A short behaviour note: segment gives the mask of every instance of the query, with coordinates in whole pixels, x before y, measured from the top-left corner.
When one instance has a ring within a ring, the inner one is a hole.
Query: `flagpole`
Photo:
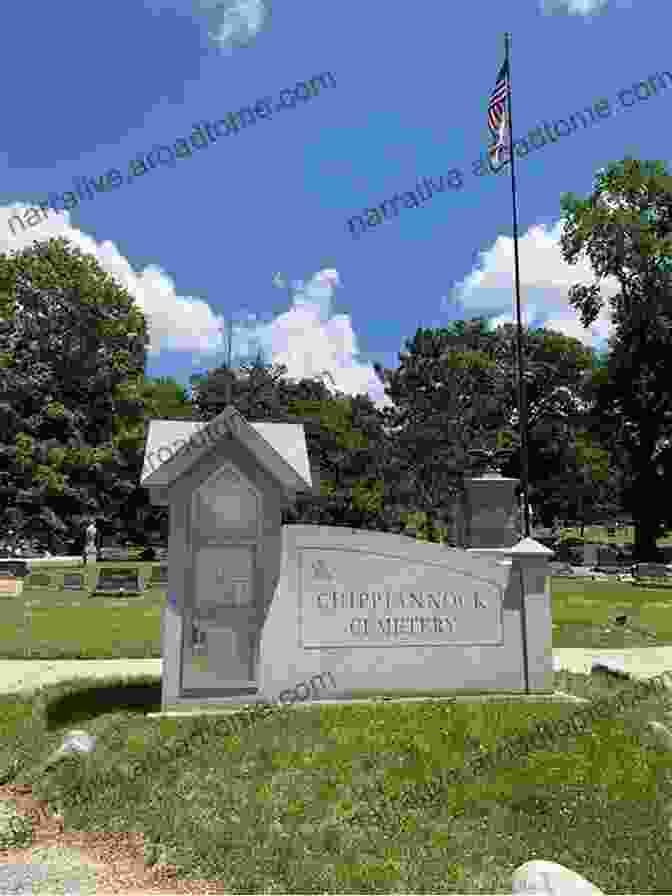
[[[523,507],[524,537],[530,537],[529,500],[528,502],[529,482],[528,434],[523,344],[523,335],[521,317],[520,286],[517,211],[515,172],[515,155],[513,146],[512,107],[512,86],[510,56],[510,43],[511,35],[507,32],[505,36],[505,50],[509,81],[507,94],[510,163],[512,194],[514,251],[516,308],[517,322],[517,358],[518,370],[519,426],[521,445],[521,484]]]
[[[508,82],[507,97],[511,171],[514,247],[515,283],[517,327],[517,357],[518,369],[519,425],[521,445],[521,484],[523,505],[524,537],[530,537],[529,504],[528,500],[529,474],[526,393],[525,387],[524,370],[523,335],[521,316],[517,213],[513,132],[511,111],[512,101],[512,86],[510,56],[510,33],[505,32],[505,48]],[[527,637],[526,598],[524,583],[524,573],[521,567],[520,572],[521,598],[521,628],[525,693],[529,694],[529,666]]]

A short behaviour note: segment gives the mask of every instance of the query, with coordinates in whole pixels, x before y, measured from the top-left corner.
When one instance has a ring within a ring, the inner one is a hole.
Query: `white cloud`
[[[287,376],[296,379],[319,376],[326,371],[330,375],[338,390],[350,394],[367,394],[379,406],[389,404],[382,385],[375,375],[372,365],[358,360],[357,340],[348,314],[332,314],[332,307],[335,290],[341,285],[338,273],[335,269],[322,269],[306,282],[294,281],[292,292],[292,307],[269,323],[261,326],[253,334],[273,362],[287,365]],[[280,277],[283,286],[287,282]]]
[[[222,51],[229,52],[238,47],[249,46],[268,24],[272,0],[144,0],[145,4],[150,4],[155,8],[168,8],[182,15],[189,16],[206,32],[211,43],[215,44]]]
[[[255,314],[248,314],[246,324],[234,326],[233,355],[243,356],[261,346],[265,358],[273,363],[286,364],[288,376],[295,379],[325,375],[325,386],[330,387],[329,376],[338,390],[350,394],[367,394],[381,406],[389,403],[371,365],[358,360],[357,342],[349,315],[331,313],[334,291],[341,285],[338,272],[331,268],[318,271],[306,282],[294,280],[291,288],[292,308],[263,324]],[[20,224],[14,222],[18,235],[14,237],[8,227],[9,218],[16,213],[21,217],[26,206],[15,204],[0,210],[0,252],[5,253],[31,246],[35,239],[45,240],[57,236],[64,236],[75,246],[96,258],[101,267],[126,289],[146,316],[150,335],[149,356],[164,350],[191,352],[194,365],[210,362],[213,367],[224,346],[222,336],[226,326],[226,316],[217,314],[204,299],[179,294],[174,281],[157,265],[149,265],[137,272],[111,241],[99,242],[70,224],[70,212],[53,213],[40,225],[20,233]],[[280,274],[272,280],[276,286],[288,288]]]
[[[221,342],[220,328],[223,318],[215,314],[206,302],[194,297],[178,295],[173,280],[157,265],[149,265],[139,272],[135,272],[128,261],[111,241],[98,242],[69,223],[69,212],[51,213],[43,223],[20,234],[18,222],[13,222],[18,235],[14,237],[8,227],[9,218],[16,212],[21,217],[26,206],[14,205],[0,209],[0,252],[5,253],[31,246],[35,239],[44,240],[58,236],[65,237],[82,251],[94,256],[102,268],[116,279],[133,297],[136,303],[147,317],[151,342],[147,349],[150,354],[156,354],[163,349],[196,352],[216,352]]]
[[[268,3],[263,0],[218,0],[196,0],[197,4],[206,14],[212,29],[208,32],[211,39],[222,49],[230,49],[237,46],[245,46],[254,40],[267,22],[269,16]]]
[[[589,16],[599,12],[605,8],[608,4],[610,0],[540,0],[542,12],[551,14],[559,10],[564,11],[572,15],[578,15]],[[627,8],[631,8],[633,0],[621,0],[621,6]]]
[[[531,227],[518,241],[520,272],[521,316],[524,325],[544,326],[578,339],[585,344],[602,349],[604,340],[611,334],[610,309],[606,301],[600,315],[591,327],[586,329],[582,326],[579,312],[568,304],[568,294],[571,286],[578,283],[593,283],[595,279],[589,261],[585,258],[571,266],[563,260],[559,241],[563,225],[559,222],[549,230],[544,225]],[[473,271],[454,287],[452,301],[461,303],[464,319],[486,314],[495,326],[516,321],[513,238],[500,236],[490,248],[480,254],[480,268]],[[601,282],[601,293],[605,300],[621,291],[618,282],[611,277]],[[448,307],[444,299],[444,311]]]

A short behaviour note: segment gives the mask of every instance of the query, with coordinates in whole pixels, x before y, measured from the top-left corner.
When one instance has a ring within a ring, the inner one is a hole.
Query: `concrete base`
[[[591,701],[560,691],[527,694],[511,693],[501,693],[424,697],[404,697],[396,698],[383,696],[367,698],[310,700],[285,705],[301,707],[361,704],[433,702],[459,703],[493,703],[500,702],[523,703],[587,703]],[[221,699],[210,704],[203,700],[197,705],[170,705],[166,711],[145,714],[147,718],[167,718],[192,717],[202,715],[227,715],[266,701],[261,699],[252,701],[241,698],[236,700],[232,699],[223,705]]]

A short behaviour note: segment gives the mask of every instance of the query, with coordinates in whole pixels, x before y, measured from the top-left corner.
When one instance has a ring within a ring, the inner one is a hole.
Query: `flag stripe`
[[[493,142],[489,149],[490,160],[494,160],[501,168],[510,158],[506,159],[500,164],[500,154],[505,150],[509,149],[506,139],[509,134],[509,128],[506,102],[510,92],[508,59],[502,65],[498,75],[495,87],[491,95],[488,107],[488,126],[492,136]]]

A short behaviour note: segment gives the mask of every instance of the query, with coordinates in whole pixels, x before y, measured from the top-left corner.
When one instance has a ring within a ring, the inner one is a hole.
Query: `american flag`
[[[489,149],[490,165],[494,171],[500,170],[510,159],[510,147],[507,139],[510,135],[508,124],[507,98],[509,93],[509,67],[507,59],[502,66],[498,75],[496,84],[491,96],[488,108],[488,124],[494,142]],[[505,157],[502,162],[502,153]]]

